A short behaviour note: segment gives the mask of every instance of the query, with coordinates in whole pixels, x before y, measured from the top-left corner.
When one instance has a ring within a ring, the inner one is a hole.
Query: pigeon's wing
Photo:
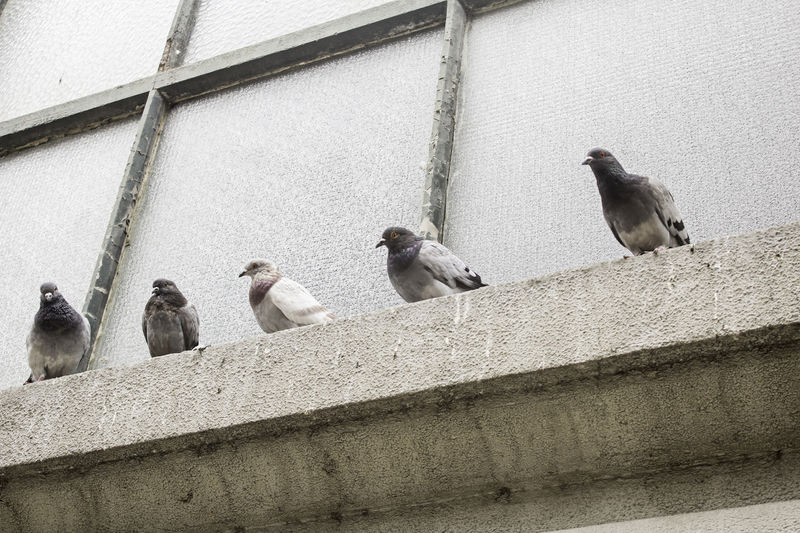
[[[270,288],[268,295],[272,300],[273,304],[290,320],[298,324],[303,325],[327,322],[332,320],[336,317],[323,306],[300,284],[286,277],[282,277]]]
[[[476,289],[485,285],[478,274],[473,271],[460,259],[447,248],[436,241],[425,240],[420,248],[418,258],[424,269],[428,271],[436,280],[453,288],[457,287],[466,290]]]
[[[91,326],[86,316],[82,314],[80,314],[82,320],[84,325],[84,328],[81,334],[82,335],[83,345],[84,346],[83,355],[85,355],[89,350],[91,343]]]
[[[649,183],[656,205],[656,211],[659,217],[669,232],[672,246],[680,246],[690,243],[689,237],[681,216],[675,204],[673,196],[663,183],[650,177]]]
[[[146,311],[144,312],[143,312],[141,320],[142,324],[142,328],[145,340],[147,341],[147,315]]]
[[[190,303],[177,310],[183,334],[184,342],[184,350],[191,350],[199,344],[199,316],[194,305]]]
[[[613,234],[616,239],[623,247],[628,248],[622,240],[615,226],[613,221],[609,220],[608,219],[608,224]]]

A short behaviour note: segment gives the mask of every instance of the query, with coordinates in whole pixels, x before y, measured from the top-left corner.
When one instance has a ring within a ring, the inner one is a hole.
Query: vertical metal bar
[[[158,136],[165,117],[167,104],[157,90],[151,90],[139,124],[139,128],[131,151],[122,182],[104,240],[103,247],[97,261],[90,289],[83,306],[83,312],[90,322],[92,335],[91,340],[92,350],[84,356],[78,367],[79,372],[85,371],[88,367],[94,345],[127,237],[133,212],[142,190],[142,184],[154,152]]]
[[[150,89],[117,198],[114,211],[111,216],[101,252],[97,261],[91,287],[84,302],[83,311],[91,325],[91,348],[79,363],[78,372],[84,372],[93,362],[93,352],[128,235],[137,202],[142,194],[144,181],[155,152],[158,138],[166,118],[168,104],[157,89]],[[158,68],[158,73],[179,64],[180,56],[185,51],[194,23],[197,0],[180,0],[169,32]]]
[[[430,144],[430,153],[423,193],[423,201],[419,232],[422,237],[442,242],[444,237],[444,225],[446,210],[446,201],[454,134],[457,106],[457,97],[460,74],[462,49],[466,30],[467,14],[459,0],[448,0],[444,36],[444,40],[434,113],[433,128]]]
[[[178,5],[166,43],[158,69],[158,73],[179,65],[184,54],[185,54],[194,25],[196,12],[196,6],[199,0],[181,0]]]

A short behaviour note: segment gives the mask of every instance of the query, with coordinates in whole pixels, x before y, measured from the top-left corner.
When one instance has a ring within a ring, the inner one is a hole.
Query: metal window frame
[[[187,65],[179,67],[181,51],[186,49],[195,23],[198,0],[180,0],[156,72],[151,76],[0,123],[0,156],[35,146],[53,139],[82,132],[140,113],[139,125],[83,308],[92,326],[92,347],[102,329],[103,319],[138,201],[146,186],[146,179],[170,105],[182,101],[378,44],[444,24],[443,49],[435,102],[428,168],[424,184],[420,235],[442,241],[448,183],[455,125],[462,48],[470,14],[496,8],[517,1],[499,0],[397,0],[331,21]],[[93,367],[93,357],[89,353],[79,364],[79,372]],[[0,0],[1,10],[6,0]]]

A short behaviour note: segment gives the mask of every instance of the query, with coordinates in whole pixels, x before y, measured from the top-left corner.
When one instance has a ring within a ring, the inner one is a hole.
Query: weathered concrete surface
[[[244,341],[158,359],[130,368],[110,368],[0,392],[0,522],[3,530],[217,530],[242,526],[299,527],[332,517],[355,529],[366,512],[372,528],[391,528],[391,516],[413,517],[446,501],[455,510],[470,502],[531,500],[537,519],[527,512],[526,529],[552,529],[800,498],[800,469],[795,455],[800,437],[800,223],[639,258],[612,262]],[[643,493],[649,495],[648,505],[623,505]],[[424,520],[412,529],[428,529]]]
[[[571,533],[622,533],[646,531],[650,533],[673,532],[699,533],[714,532],[741,533],[790,533],[800,531],[800,501],[794,501],[750,506],[739,508],[648,519],[568,530]]]

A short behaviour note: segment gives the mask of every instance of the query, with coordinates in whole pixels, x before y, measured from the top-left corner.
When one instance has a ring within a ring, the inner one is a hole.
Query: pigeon
[[[172,353],[178,353],[195,348],[199,341],[199,317],[194,305],[189,303],[181,292],[172,281],[165,279],[158,279],[153,282],[152,295],[146,304],[142,319],[142,329],[152,358]]]
[[[89,351],[90,341],[90,326],[88,320],[68,303],[58,289],[55,283],[47,282],[40,286],[40,306],[34,318],[33,326],[26,340],[29,365],[32,372],[28,382],[50,379],[75,373],[81,358]]]
[[[273,262],[261,259],[257,259],[248,263],[238,277],[248,276],[252,278],[249,293],[249,302],[258,323],[262,330],[269,333],[310,324],[332,322],[336,317],[323,306],[300,284],[284,276]]]
[[[388,276],[394,288],[406,302],[415,302],[426,299],[469,291],[485,286],[478,274],[470,269],[466,264],[443,245],[435,241],[427,240],[402,227],[388,227],[375,247],[386,246],[388,250],[387,263]]]
[[[635,255],[664,248],[670,248],[689,244],[690,240],[681,216],[668,189],[659,180],[627,173],[616,159],[607,149],[595,148],[590,151],[582,164],[589,165],[595,176],[601,198],[604,217],[617,241]]]

